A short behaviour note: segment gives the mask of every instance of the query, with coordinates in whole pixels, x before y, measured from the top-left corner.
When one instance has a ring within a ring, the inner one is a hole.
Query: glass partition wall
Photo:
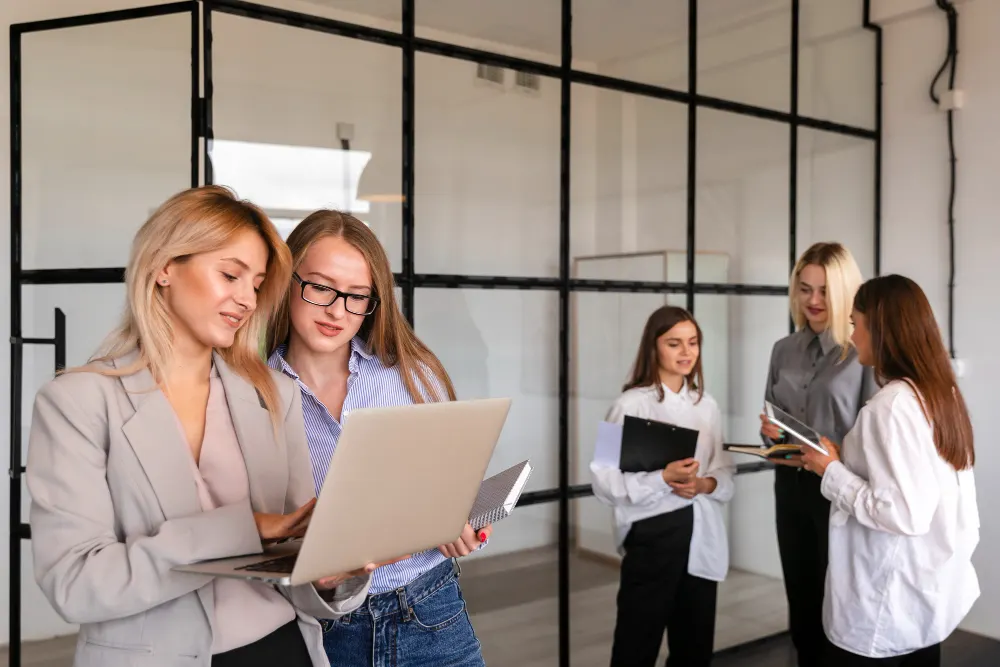
[[[516,514],[497,525],[489,547],[462,563],[467,604],[490,665],[605,665],[610,655],[619,565],[609,510],[591,496],[589,468],[597,427],[626,379],[646,316],[665,302],[692,308],[704,331],[705,384],[723,410],[726,442],[754,443],[770,346],[789,331],[785,282],[795,256],[816,240],[847,242],[867,275],[878,274],[880,35],[866,20],[867,2],[806,0],[596,0],[435,0],[280,0],[281,8],[226,0],[186,2],[12,26],[11,359],[11,664],[20,665],[19,638],[63,632],[31,579],[23,463],[34,393],[56,367],[85,361],[121,308],[123,267],[131,234],[166,196],[191,184],[218,182],[265,207],[285,235],[315,207],[349,210],[370,225],[389,252],[405,314],[452,374],[461,398],[507,395],[515,401],[490,472],[530,457],[535,469]],[[727,511],[732,570],[719,593],[716,650],[727,651],[787,630],[787,619],[775,535],[771,469],[755,460],[741,460],[735,497]]]

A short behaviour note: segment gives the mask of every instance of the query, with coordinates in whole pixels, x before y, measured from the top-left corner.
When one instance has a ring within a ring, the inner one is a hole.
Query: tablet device
[[[792,435],[796,440],[817,450],[825,455],[830,454],[820,443],[822,436],[818,431],[797,419],[789,413],[776,406],[769,401],[765,401],[765,414],[770,422]]]

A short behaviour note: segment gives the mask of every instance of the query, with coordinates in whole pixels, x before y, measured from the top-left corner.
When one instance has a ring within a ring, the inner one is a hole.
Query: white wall
[[[1000,376],[1000,354],[995,343],[1000,317],[996,306],[996,253],[1000,243],[1000,231],[996,219],[1000,204],[997,176],[1000,171],[1000,133],[996,121],[1000,112],[1000,83],[995,70],[1000,58],[1000,47],[995,32],[1000,23],[1000,4],[990,0],[968,0],[959,3],[959,71],[956,84],[967,92],[967,106],[955,116],[959,176],[956,207],[956,247],[955,344],[959,357],[967,361],[968,373],[959,381],[971,413],[977,440],[977,474],[982,539],[974,558],[983,594],[964,623],[964,628],[1000,639],[1000,527],[993,509],[1000,504],[1000,488],[994,481],[1000,473],[1000,453],[993,444],[1000,429],[1000,415],[996,408],[995,378]],[[930,82],[944,58],[946,28],[944,16],[927,0],[873,2],[873,13],[884,23],[884,102],[885,106],[883,256],[883,271],[905,274],[920,283],[930,299],[943,329],[947,325],[947,209],[948,159],[944,113],[937,111],[926,95]]]

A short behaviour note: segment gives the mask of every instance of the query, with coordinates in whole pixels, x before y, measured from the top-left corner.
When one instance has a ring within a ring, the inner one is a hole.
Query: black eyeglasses
[[[343,298],[346,310],[350,313],[363,316],[372,314],[380,301],[376,296],[343,292],[329,286],[303,280],[297,273],[293,273],[293,279],[301,285],[301,298],[311,304],[326,307],[333,305],[338,299]]]

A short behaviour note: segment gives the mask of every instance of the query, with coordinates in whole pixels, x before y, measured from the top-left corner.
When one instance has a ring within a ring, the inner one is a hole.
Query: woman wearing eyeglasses
[[[324,481],[345,420],[352,410],[455,399],[452,382],[437,357],[418,339],[396,304],[390,263],[378,239],[363,222],[346,214],[321,209],[304,219],[288,237],[294,272],[286,299],[280,307],[268,335],[269,364],[295,380],[300,388],[316,492]],[[346,667],[370,666],[391,663],[400,667],[477,667],[484,664],[459,585],[455,560],[483,546],[491,531],[489,526],[476,534],[468,524],[460,540],[375,570],[366,604],[344,618],[324,623],[324,642],[331,664]]]

